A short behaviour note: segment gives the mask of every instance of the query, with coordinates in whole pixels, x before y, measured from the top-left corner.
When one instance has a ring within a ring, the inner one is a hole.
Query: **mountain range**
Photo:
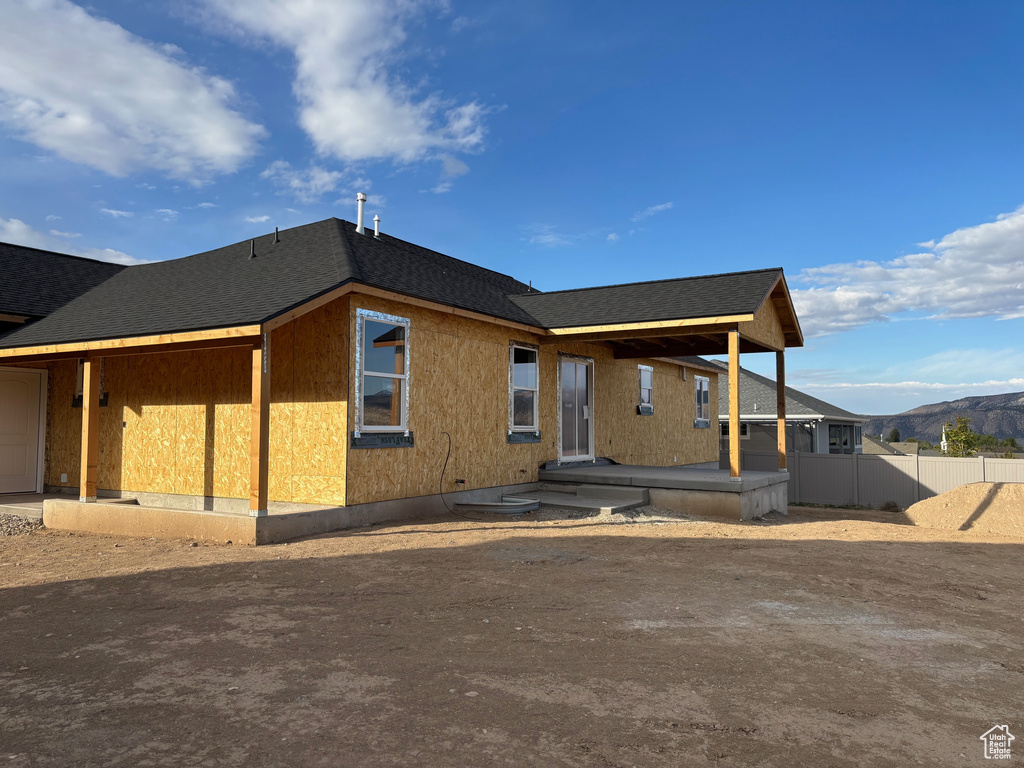
[[[943,424],[955,422],[955,416],[962,415],[971,418],[971,427],[976,433],[994,435],[1001,439],[1012,437],[1021,440],[1024,436],[1024,392],[971,397],[921,406],[897,415],[866,416],[863,426],[864,434],[887,437],[893,428],[898,429],[903,440],[912,437],[937,442],[941,439]]]

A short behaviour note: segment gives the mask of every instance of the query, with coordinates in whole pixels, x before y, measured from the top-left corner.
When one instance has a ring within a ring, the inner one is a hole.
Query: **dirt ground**
[[[912,527],[892,514],[792,507],[790,517],[749,523],[563,520],[474,522],[456,520],[375,527],[254,549],[40,532],[0,538],[0,766],[688,766],[692,765],[827,766],[985,765],[980,734],[1004,722],[1018,738],[1012,763],[1024,760],[1024,539]]]

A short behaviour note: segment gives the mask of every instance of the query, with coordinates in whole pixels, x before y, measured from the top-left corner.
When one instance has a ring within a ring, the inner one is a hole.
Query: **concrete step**
[[[549,482],[539,482],[539,490],[570,494],[596,499],[601,499],[625,501],[635,501],[646,505],[650,500],[649,489],[640,487],[600,484],[585,484]]]
[[[597,485],[582,484],[576,487],[576,495],[594,498],[613,499],[625,501],[634,501],[644,504],[650,503],[650,496],[648,488],[605,484]]]
[[[619,500],[604,498],[597,498],[573,494],[542,490],[524,494],[518,496],[540,500],[542,508],[561,508],[570,509],[597,514],[612,514],[625,511],[636,507],[643,506],[645,502],[636,500]]]

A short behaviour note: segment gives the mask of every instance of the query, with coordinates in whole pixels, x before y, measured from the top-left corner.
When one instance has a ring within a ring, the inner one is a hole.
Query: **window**
[[[722,421],[720,424],[720,433],[722,438],[725,439],[729,437],[730,433],[730,425],[728,421]],[[749,439],[749,422],[740,422],[740,433],[741,439]]]
[[[408,432],[408,385],[409,363],[408,350],[409,320],[362,309],[357,309],[357,375],[355,380],[357,421],[356,436],[361,432]]]
[[[855,434],[855,429],[853,425],[843,425],[829,424],[829,454],[850,454],[855,452],[854,442]]]
[[[538,428],[538,359],[539,353],[537,348],[514,343],[510,347],[510,365],[509,380],[510,390],[509,413],[509,432],[536,432]]]
[[[642,365],[638,365],[639,377],[639,396],[638,413],[641,415],[649,415],[653,414],[653,366]]]
[[[695,404],[695,427],[706,428],[710,426],[710,405],[709,401],[710,393],[710,383],[709,378],[701,376],[694,376]]]

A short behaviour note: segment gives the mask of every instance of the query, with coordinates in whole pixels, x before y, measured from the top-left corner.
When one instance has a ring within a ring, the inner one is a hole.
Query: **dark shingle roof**
[[[91,289],[34,323],[0,337],[0,348],[25,347],[260,324],[350,281],[540,328],[611,324],[754,313],[782,272],[776,269],[541,293],[510,277],[383,234],[380,239],[355,233],[353,223],[333,218],[280,232],[279,243],[270,233],[254,240],[255,257],[250,258],[250,240],[184,258],[127,267],[87,261],[106,274],[96,273]],[[39,265],[20,261],[7,271],[17,275],[22,291],[29,291],[39,275]]]
[[[371,235],[357,235],[351,222],[330,219],[280,232],[280,242],[275,243],[273,234],[255,239],[255,258],[250,258],[250,240],[180,259],[128,267],[45,319],[0,338],[0,347],[18,347],[258,324],[351,280],[417,297],[533,325],[537,322],[507,297],[530,289],[517,280],[385,235],[378,241]]]
[[[740,391],[741,411],[743,416],[756,414],[768,418],[774,418],[777,410],[776,395],[776,382],[741,367],[740,372]],[[787,386],[785,390],[787,419],[806,417],[823,417],[832,419],[862,422],[864,418],[800,391]],[[728,416],[729,410],[728,365],[720,361],[710,361],[721,369],[719,388],[719,416]]]
[[[763,270],[588,288],[513,296],[513,300],[546,328],[557,328],[681,319],[754,313],[760,305],[783,270],[777,268]]]
[[[45,317],[78,296],[93,288],[124,269],[121,265],[51,252],[7,243],[0,243],[0,313],[38,318]]]

